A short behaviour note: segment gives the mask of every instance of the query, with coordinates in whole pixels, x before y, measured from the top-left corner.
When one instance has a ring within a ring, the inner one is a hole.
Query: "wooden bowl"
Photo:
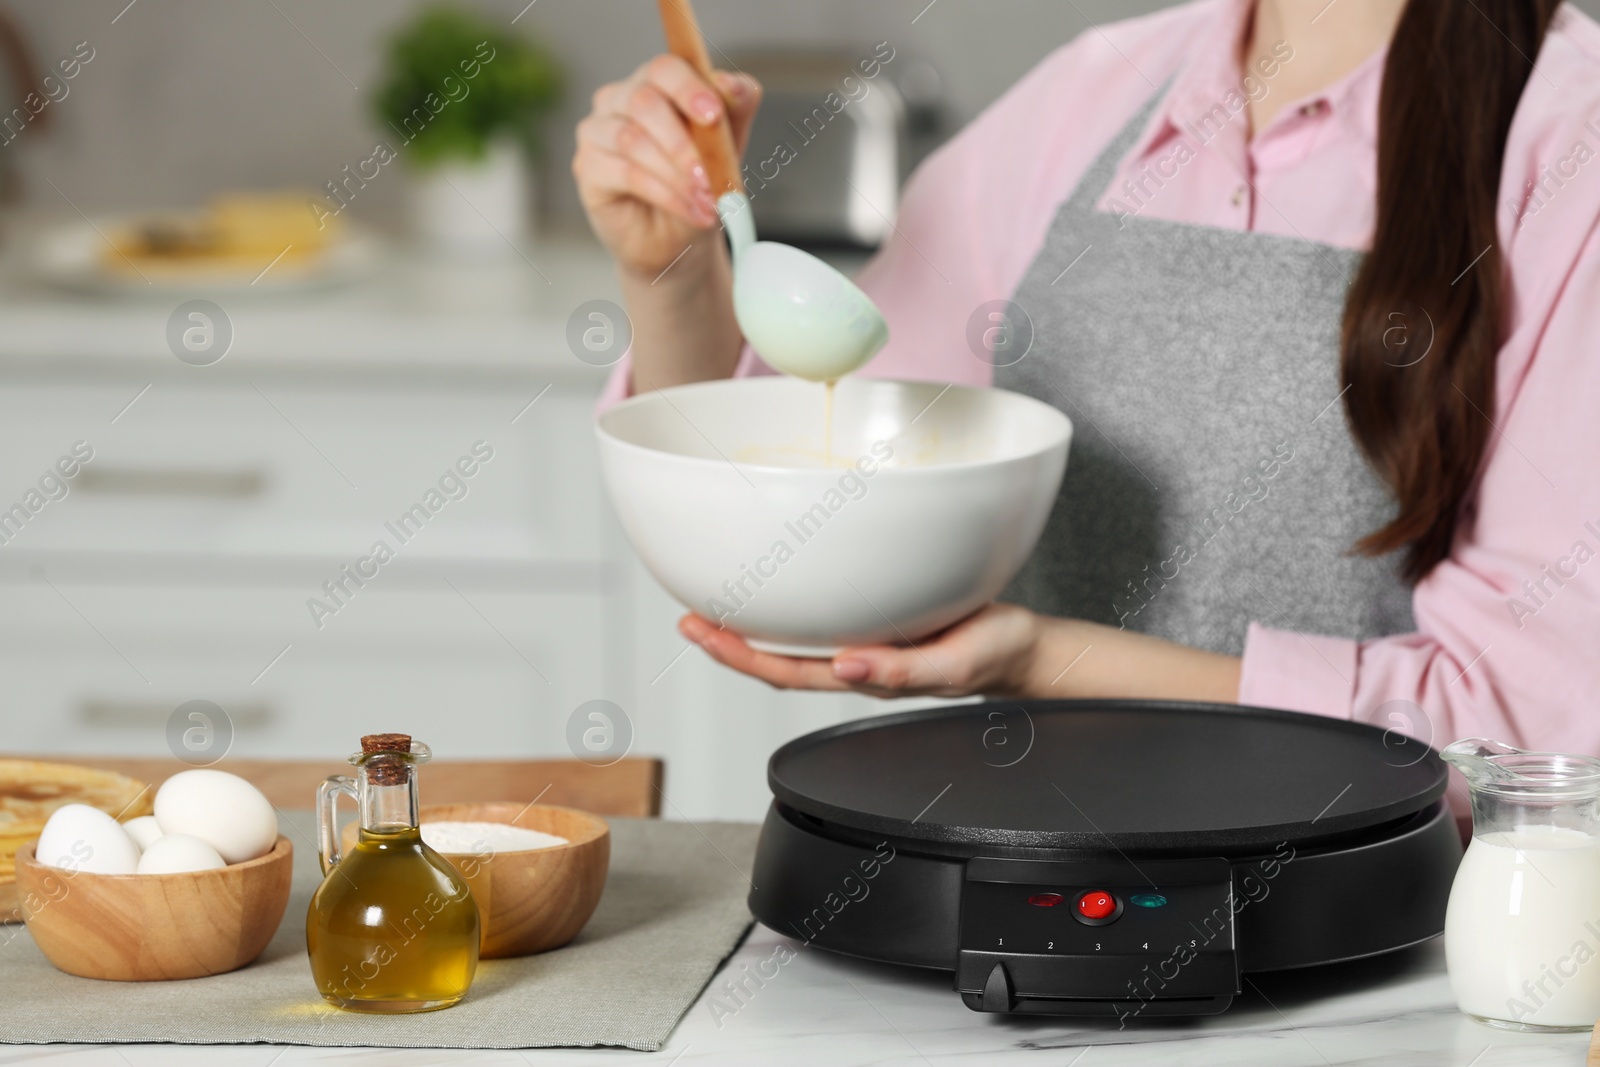
[[[500,958],[527,955],[561,947],[577,936],[592,915],[603,892],[609,867],[609,827],[602,818],[575,809],[508,802],[424,806],[420,813],[421,822],[452,821],[506,823],[567,838],[567,845],[529,851],[501,852],[488,855],[444,854],[469,883],[480,910],[480,958]]]
[[[280,834],[272,851],[261,857],[215,870],[161,875],[108,875],[66,871],[38,863],[31,843],[20,848],[16,857],[17,886],[27,927],[46,958],[64,973],[122,982],[196,978],[236,970],[257,958],[276,932],[289,899],[293,851],[291,842]]]
[[[21,923],[22,917],[14,875],[0,877],[0,924]]]

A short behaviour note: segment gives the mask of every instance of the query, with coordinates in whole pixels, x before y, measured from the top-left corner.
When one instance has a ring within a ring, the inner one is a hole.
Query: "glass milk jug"
[[[1461,1011],[1492,1026],[1518,1030],[1590,1030],[1600,1016],[1600,758],[1526,751],[1475,737],[1445,747],[1441,756],[1461,771],[1469,782],[1474,834],[1453,882],[1446,918],[1445,946],[1450,982]]]
[[[452,1006],[464,997],[472,981],[479,955],[479,911],[466,882],[449,862],[421,841],[415,767],[430,758],[429,748],[399,733],[363,736],[363,751],[349,758],[358,769],[356,777],[330,776],[318,790],[319,848],[325,879],[313,896],[307,915],[307,944],[314,981],[325,1000],[347,1010],[383,1013],[427,1011]],[[338,795],[354,796],[360,808],[359,833],[354,847],[345,854],[340,847],[335,806]]]

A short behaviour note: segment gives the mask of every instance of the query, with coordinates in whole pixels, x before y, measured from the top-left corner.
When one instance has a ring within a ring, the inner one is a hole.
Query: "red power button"
[[[1080,918],[1097,924],[1114,919],[1120,910],[1120,903],[1111,893],[1100,890],[1091,890],[1080,895],[1074,902],[1075,912]]]

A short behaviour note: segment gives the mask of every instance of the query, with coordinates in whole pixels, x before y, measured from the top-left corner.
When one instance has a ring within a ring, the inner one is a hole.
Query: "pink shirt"
[[[1250,625],[1245,643],[1239,701],[1377,722],[1439,744],[1477,734],[1537,748],[1600,753],[1600,352],[1600,27],[1567,4],[1556,16],[1511,128],[1502,179],[1501,253],[1509,268],[1510,330],[1498,359],[1494,427],[1483,475],[1452,553],[1414,591],[1417,632],[1361,642]],[[858,279],[888,317],[892,339],[864,374],[988,385],[993,371],[970,352],[964,339],[968,316],[983,301],[1009,298],[1034,258],[1057,208],[1112,137],[1170,78],[1173,87],[1099,202],[1102,209],[1190,223],[1291,236],[1357,249],[1368,245],[1374,210],[1377,107],[1384,57],[1381,53],[1323,92],[1285,108],[1252,140],[1242,108],[1246,93],[1272,92],[1276,68],[1243,81],[1235,49],[1250,0],[1203,0],[1089,31],[1047,58],[918,170],[909,183],[895,233]],[[630,370],[620,365],[602,404],[626,395]],[[747,349],[737,373],[772,373]]]

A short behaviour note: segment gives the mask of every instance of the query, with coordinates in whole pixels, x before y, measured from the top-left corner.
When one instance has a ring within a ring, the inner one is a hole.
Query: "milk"
[[[1453,883],[1446,916],[1445,946],[1450,982],[1461,1011],[1481,1018],[1531,1026],[1590,1028],[1600,1016],[1600,839],[1575,830],[1548,826],[1534,826],[1473,837]]]

